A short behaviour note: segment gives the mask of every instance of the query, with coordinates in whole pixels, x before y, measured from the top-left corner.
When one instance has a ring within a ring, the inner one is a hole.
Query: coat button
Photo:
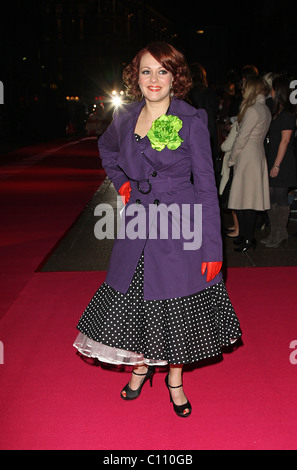
[[[156,172],[158,171],[154,171],[152,174],[153,177],[156,177],[158,173]]]
[[[154,202],[155,205],[159,205],[160,201],[157,199],[155,199]]]

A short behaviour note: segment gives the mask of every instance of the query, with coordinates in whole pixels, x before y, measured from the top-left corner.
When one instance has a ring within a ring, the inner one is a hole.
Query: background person
[[[288,200],[288,196],[289,188],[297,186],[296,165],[296,159],[294,151],[294,133],[296,125],[296,112],[295,108],[290,102],[290,94],[289,81],[286,77],[282,76],[274,79],[272,83],[271,94],[273,101],[273,116],[268,133],[269,137],[269,142],[267,146],[267,154],[269,174],[270,197],[271,207],[269,214],[271,231],[268,237],[261,241],[268,247],[278,247],[282,242],[287,241],[288,237],[287,225],[290,212],[290,206]]]
[[[239,227],[239,237],[235,242],[238,246],[235,250],[241,252],[247,251],[250,247],[256,248],[256,242],[254,235],[257,211],[264,211],[270,208],[268,175],[267,164],[264,148],[264,139],[267,133],[271,119],[271,114],[265,103],[265,97],[267,86],[263,78],[259,76],[255,76],[245,80],[243,91],[243,100],[240,107],[238,118],[239,130],[229,158],[229,166],[234,166],[234,171],[229,200],[228,207],[236,211]]]

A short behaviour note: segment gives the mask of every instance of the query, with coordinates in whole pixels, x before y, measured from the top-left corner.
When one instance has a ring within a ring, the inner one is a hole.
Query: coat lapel
[[[144,104],[144,100],[140,102],[129,104],[123,112],[120,128],[120,145],[121,151],[118,160],[118,166],[122,169],[129,179],[141,180],[145,178],[145,170],[143,158],[140,145],[136,140],[134,135],[136,123],[139,115]]]
[[[158,151],[152,148],[151,143],[147,136],[141,140],[139,144],[143,153],[143,156],[150,168],[157,171],[164,167],[171,166],[177,160],[181,158],[181,152],[183,144],[181,146],[178,150],[179,151],[169,150],[166,146],[162,151]],[[190,108],[186,103],[173,97],[172,101],[166,114],[171,115],[178,116],[183,122],[183,126],[185,125],[185,121],[187,121],[188,117],[194,115],[196,111],[194,108]],[[184,131],[183,127],[179,133],[182,137]]]
[[[121,152],[118,160],[118,164],[128,177],[139,180],[148,178],[153,171],[158,171],[164,167],[173,165],[176,159],[180,159],[180,152],[171,151],[166,148],[161,151],[154,150],[148,137],[146,136],[137,143],[134,134],[136,123],[141,110],[145,104],[144,101],[127,105],[125,118],[122,123],[120,128],[121,142]],[[184,123],[191,116],[195,114],[196,110],[180,100],[178,101],[174,96],[168,110],[167,114],[175,115],[181,118]],[[184,132],[182,128],[180,135]]]

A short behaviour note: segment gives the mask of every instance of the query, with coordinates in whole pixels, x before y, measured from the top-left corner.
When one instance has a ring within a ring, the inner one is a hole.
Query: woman
[[[79,333],[75,346],[83,353],[108,362],[134,365],[130,381],[121,391],[121,399],[130,400],[138,397],[146,381],[151,380],[156,366],[169,365],[166,383],[175,412],[178,416],[187,417],[191,414],[191,406],[183,390],[182,381],[183,365],[220,354],[222,345],[226,345],[241,335],[239,324],[222,281],[222,244],[220,234],[220,218],[205,111],[197,110],[182,100],[192,85],[188,67],[182,54],[166,43],[156,43],[140,51],[125,70],[124,77],[129,93],[137,100],[116,111],[112,123],[99,141],[100,156],[107,174],[126,203],[120,233],[115,241],[106,280],[89,304],[78,324]],[[179,237],[171,235],[173,229],[182,227],[187,220],[193,229],[202,229],[202,244],[189,242],[190,238],[184,233]],[[134,212],[142,217],[141,229],[146,224],[145,237],[135,237],[130,231]],[[156,223],[159,215],[164,220],[166,209],[169,228],[167,238]],[[193,213],[196,205],[202,209],[203,228]],[[188,211],[191,217],[186,218],[185,207]],[[194,185],[190,182],[193,173]],[[169,206],[173,213],[168,214]],[[156,217],[151,220],[152,212]]]
[[[228,207],[236,211],[239,227],[239,238],[233,242],[238,246],[234,251],[244,252],[251,247],[256,248],[256,241],[254,238],[254,233],[257,211],[264,211],[270,208],[268,175],[267,164],[264,148],[264,139],[267,133],[271,119],[271,114],[265,103],[265,95],[267,88],[265,81],[259,75],[245,79],[243,90],[243,100],[241,104],[238,116],[239,131],[231,152],[229,159],[229,167],[234,166],[234,174],[230,194]]]
[[[233,175],[231,174],[232,170],[229,166],[229,157],[237,135],[238,131],[238,123],[236,119],[232,124],[228,135],[224,141],[221,145],[221,149],[224,153],[223,162],[221,173],[221,179],[219,187],[219,194],[221,197],[221,206],[225,208],[228,204],[229,196],[232,180]],[[232,209],[233,226],[226,228],[227,236],[231,238],[237,238],[239,235],[239,227],[236,212]]]
[[[289,99],[290,91],[288,78],[282,77],[278,77],[273,80],[272,85],[271,94],[274,103],[272,120],[269,130],[269,142],[267,146],[267,154],[269,174],[270,197],[271,209],[269,214],[271,230],[269,236],[261,242],[268,247],[279,247],[283,241],[287,241],[288,237],[287,225],[290,212],[290,208],[288,200],[288,194],[289,188],[297,186],[296,175],[296,160],[294,152],[294,132],[296,125],[296,117],[295,110]]]
[[[207,113],[208,121],[208,128],[210,135],[210,139],[213,161],[216,161],[218,154],[218,141],[217,137],[218,135],[216,123],[217,119],[217,114],[219,107],[218,99],[215,90],[214,90],[208,86],[207,75],[205,68],[199,63],[193,63],[190,68],[193,81],[193,86],[190,92],[189,96],[191,104],[196,108],[205,109]]]

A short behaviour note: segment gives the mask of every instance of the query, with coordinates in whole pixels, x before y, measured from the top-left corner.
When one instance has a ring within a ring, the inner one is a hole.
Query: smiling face
[[[147,53],[142,56],[140,63],[139,72],[139,86],[141,90],[143,95],[148,101],[157,102],[161,102],[166,100],[170,101],[170,90],[172,85],[173,79],[172,73],[165,69],[150,53]]]

